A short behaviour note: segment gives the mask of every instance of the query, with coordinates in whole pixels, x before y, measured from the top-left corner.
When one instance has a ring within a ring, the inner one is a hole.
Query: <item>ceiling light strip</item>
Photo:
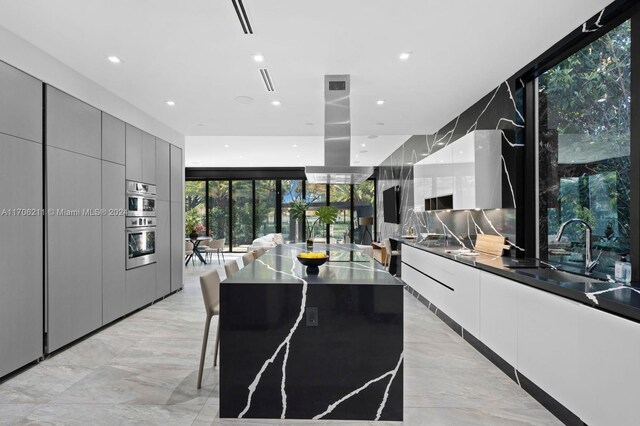
[[[254,34],[250,23],[242,0],[232,0],[233,5],[241,25],[244,33],[247,34]]]
[[[259,70],[261,75],[267,91],[270,92],[276,91],[275,90],[272,83],[268,69],[262,68],[260,69]]]

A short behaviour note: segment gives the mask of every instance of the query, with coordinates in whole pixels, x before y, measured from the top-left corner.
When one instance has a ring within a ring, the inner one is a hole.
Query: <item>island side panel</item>
[[[403,289],[401,285],[355,285],[335,284],[312,284],[307,287],[306,308],[318,308],[318,326],[307,326],[306,311],[291,338],[286,370],[285,391],[287,395],[287,408],[285,418],[308,419],[325,412],[329,406],[372,380],[382,378],[340,404],[322,418],[328,419],[367,420],[375,419],[393,375],[388,396],[380,420],[402,420],[403,372],[400,360],[403,349]],[[281,343],[286,339],[300,313],[303,284],[225,284],[221,288],[220,414],[222,418],[237,418],[247,405],[250,384],[254,381],[265,361],[272,357]],[[260,382],[252,396],[250,408],[242,417],[249,418],[280,418],[282,411],[282,396],[281,392],[282,368],[286,346],[281,350],[261,376]]]

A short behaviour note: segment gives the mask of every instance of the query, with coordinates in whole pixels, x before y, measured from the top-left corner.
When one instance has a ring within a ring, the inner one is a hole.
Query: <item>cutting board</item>
[[[475,245],[475,251],[496,256],[502,256],[504,250],[510,248],[510,246],[506,244],[506,240],[505,237],[494,235],[478,234]]]

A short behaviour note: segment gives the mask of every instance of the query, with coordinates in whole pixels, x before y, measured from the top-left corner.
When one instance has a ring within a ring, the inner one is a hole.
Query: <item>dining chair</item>
[[[205,260],[209,250],[209,240],[201,240],[197,248],[198,252],[205,255]]]
[[[185,260],[187,263],[190,258],[192,260],[192,264],[195,264],[194,255],[194,244],[190,241],[185,241]]]
[[[226,275],[227,278],[231,278],[235,273],[239,271],[239,267],[237,261],[234,259],[231,260],[226,262],[224,266]]]
[[[242,256],[243,264],[245,267],[254,262],[255,259],[253,254],[254,253],[250,252],[248,253],[247,253]]]
[[[255,260],[256,259],[260,257],[266,253],[267,249],[263,247],[259,247],[252,251]]]
[[[212,317],[220,314],[220,278],[217,270],[214,269],[200,276],[200,283],[206,312],[206,316],[204,333],[198,374],[197,389],[201,388],[205,357],[206,353],[209,334],[210,325]],[[214,368],[217,364],[217,360],[220,338],[220,318],[218,318],[214,355]]]
[[[391,245],[390,239],[386,239],[384,243],[385,245],[386,254],[385,259],[385,263],[384,265],[386,270],[389,271],[391,262],[393,256],[398,256],[399,252],[396,250],[392,250]]]
[[[224,247],[226,239],[222,238],[223,239],[218,239],[209,241],[209,250],[208,252],[211,257],[213,252],[216,252],[218,257],[218,262],[220,265],[220,254],[222,254],[222,261],[225,262],[224,253]]]

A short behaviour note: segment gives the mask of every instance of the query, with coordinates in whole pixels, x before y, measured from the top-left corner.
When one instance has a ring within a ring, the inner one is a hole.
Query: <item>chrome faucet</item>
[[[598,264],[598,260],[592,260],[591,239],[592,229],[588,223],[580,219],[574,218],[562,223],[560,227],[558,232],[555,237],[555,242],[559,242],[566,227],[568,225],[572,223],[576,223],[584,225],[585,229],[585,273],[589,275]]]

